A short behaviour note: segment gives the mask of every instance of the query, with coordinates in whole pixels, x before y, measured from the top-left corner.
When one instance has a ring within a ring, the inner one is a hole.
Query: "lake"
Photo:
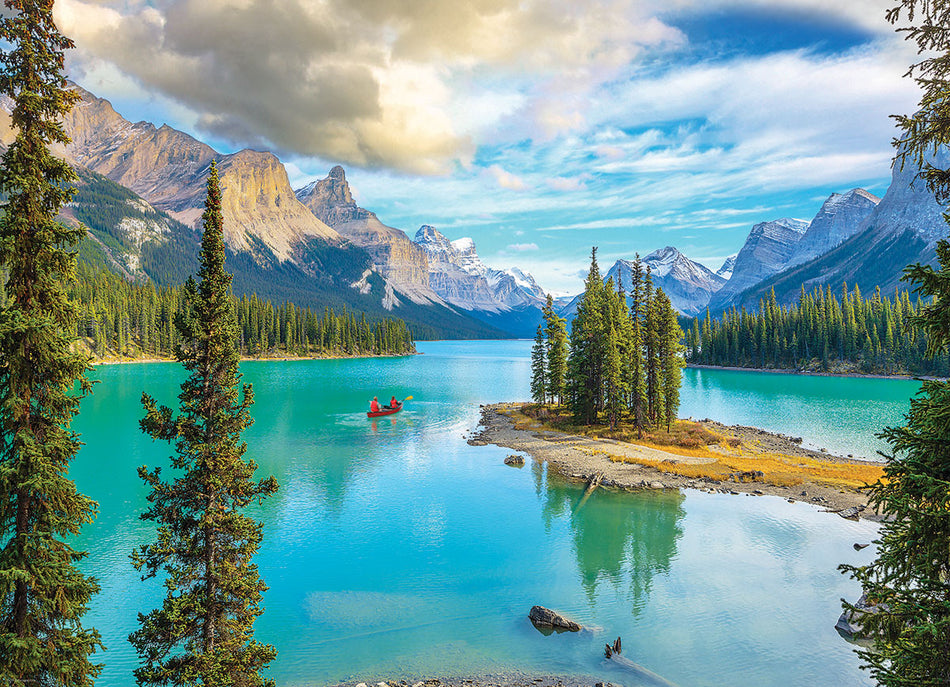
[[[850,646],[833,631],[842,597],[857,598],[858,586],[837,572],[837,564],[869,562],[874,547],[855,553],[851,543],[871,541],[877,528],[774,498],[667,492],[632,494],[598,491],[582,502],[582,491],[530,461],[521,469],[504,466],[505,449],[469,446],[463,437],[478,425],[479,404],[528,397],[530,341],[419,343],[421,355],[406,358],[242,363],[243,378],[255,386],[254,424],[245,435],[261,475],[275,474],[281,490],[254,513],[264,521],[264,543],[257,560],[269,590],[255,636],[280,650],[269,672],[280,685],[305,687],[355,679],[462,676],[511,670],[594,676],[622,685],[645,685],[601,658],[604,643],[622,635],[625,656],[680,686],[706,685],[870,684]],[[99,687],[132,686],[137,657],[125,638],[136,628],[136,614],[158,605],[162,589],[153,581],[142,583],[128,561],[131,549],[151,539],[151,524],[139,521],[147,492],[135,473],[138,465],[166,465],[170,449],[139,432],[141,392],[174,406],[183,372],[175,363],[102,366],[94,374],[100,381],[74,424],[85,443],[71,473],[82,491],[100,503],[99,519],[82,532],[80,545],[91,551],[83,566],[103,584],[86,621],[100,629],[107,647]],[[681,414],[751,424],[803,436],[807,442],[843,453],[872,453],[879,426],[900,421],[916,383],[687,369]],[[534,603],[558,609],[594,631],[543,636],[526,619]],[[369,421],[364,414],[371,396],[413,396],[400,414]]]

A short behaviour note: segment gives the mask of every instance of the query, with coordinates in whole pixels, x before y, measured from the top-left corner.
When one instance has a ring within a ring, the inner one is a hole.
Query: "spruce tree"
[[[67,249],[79,243],[84,229],[67,227],[55,219],[76,190],[69,185],[76,177],[68,165],[51,154],[49,146],[69,143],[60,121],[78,97],[65,87],[62,76],[64,53],[73,43],[57,31],[52,15],[53,0],[6,0],[7,13],[0,20],[0,38],[4,47],[0,61],[0,91],[13,101],[12,125],[17,135],[0,160],[0,197],[5,198],[0,224],[0,263],[6,275],[4,307],[0,311],[0,684],[7,686],[46,685],[91,686],[101,667],[90,662],[90,656],[101,646],[98,633],[80,622],[98,585],[75,566],[84,555],[68,542],[94,517],[96,504],[79,493],[67,475],[69,466],[81,443],[69,426],[83,395],[89,391],[86,356],[70,351],[76,332],[76,309],[67,297],[65,286],[75,278],[75,254]]]
[[[882,479],[871,487],[869,502],[884,514],[876,561],[864,567],[841,566],[860,581],[868,599],[877,604],[878,613],[862,617],[862,624],[875,641],[873,650],[859,652],[875,680],[882,685],[950,685],[950,382],[926,381],[911,404],[904,427],[889,427],[882,434],[892,448]],[[950,171],[927,164],[927,156],[950,144],[947,109],[950,102],[950,6],[943,0],[905,0],[888,12],[889,21],[900,22],[904,13],[913,26],[900,29],[928,56],[909,70],[924,92],[918,111],[912,116],[897,118],[904,134],[897,142],[901,159],[922,166],[921,175],[942,203],[950,196]],[[906,276],[916,283],[918,293],[934,298],[914,322],[928,334],[927,355],[946,352],[950,343],[950,243],[943,239],[937,244],[938,269],[918,264],[908,268]]]
[[[531,355],[531,365],[532,375],[530,388],[532,397],[535,403],[542,404],[546,402],[548,387],[544,331],[540,323],[537,328],[535,340]]]
[[[548,294],[546,304],[541,311],[545,321],[545,333],[547,341],[548,396],[552,402],[559,404],[563,403],[567,365],[568,348],[567,343],[566,321],[554,312],[552,295]]]
[[[646,304],[644,296],[644,288],[642,263],[637,253],[633,262],[630,311],[631,327],[631,339],[628,347],[630,359],[628,361],[631,415],[637,428],[638,438],[642,438],[642,432],[646,426],[647,408],[647,397],[646,374],[644,360],[645,351],[644,342],[644,329]]]
[[[658,338],[660,370],[660,384],[663,401],[663,414],[668,430],[676,418],[680,401],[681,370],[684,364],[682,355],[683,349],[681,342],[683,335],[676,312],[667,296],[661,289],[657,289],[657,306],[659,313],[659,323],[660,329]]]
[[[580,300],[571,331],[568,364],[568,397],[575,420],[588,425],[595,423],[602,406],[604,347],[604,323],[602,302],[604,290],[596,257],[597,247],[591,250],[591,265],[585,283],[585,291]]]
[[[176,451],[170,462],[178,476],[165,481],[159,469],[139,468],[139,474],[151,489],[148,510],[140,517],[158,524],[157,540],[132,552],[133,564],[148,578],[164,572],[167,594],[161,607],[139,617],[140,627],[129,637],[143,661],[135,673],[139,685],[200,685],[219,687],[248,687],[275,684],[259,674],[276,656],[276,650],[253,639],[253,622],[261,613],[261,597],[266,588],[253,561],[262,539],[262,525],[243,513],[245,507],[274,493],[278,487],[273,477],[253,482],[256,463],[243,457],[247,447],[240,435],[252,422],[249,411],[254,398],[249,384],[239,390],[237,327],[229,293],[231,277],[226,271],[217,167],[212,162],[208,180],[198,283],[190,278],[184,291],[188,306],[175,322],[180,336],[175,355],[190,374],[181,387],[179,416],[144,393],[142,399],[146,414],[140,425],[152,438],[174,443]]]

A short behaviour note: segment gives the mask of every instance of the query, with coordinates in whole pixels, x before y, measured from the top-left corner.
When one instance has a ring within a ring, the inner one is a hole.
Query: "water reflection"
[[[636,494],[599,489],[588,496],[582,487],[570,484],[552,475],[542,498],[542,517],[548,531],[556,519],[568,516],[580,580],[591,606],[595,604],[599,585],[604,580],[619,589],[628,577],[629,601],[634,612],[640,608],[650,591],[652,579],[658,574],[668,572],[677,550],[677,543],[683,533],[681,521],[685,514],[683,507],[684,495],[676,489]]]

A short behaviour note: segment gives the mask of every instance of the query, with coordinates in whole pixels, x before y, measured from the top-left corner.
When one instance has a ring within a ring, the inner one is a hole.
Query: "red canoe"
[[[403,403],[399,403],[394,407],[384,406],[380,407],[380,410],[375,412],[371,411],[367,411],[367,417],[371,418],[383,416],[393,414],[400,411],[402,408]]]

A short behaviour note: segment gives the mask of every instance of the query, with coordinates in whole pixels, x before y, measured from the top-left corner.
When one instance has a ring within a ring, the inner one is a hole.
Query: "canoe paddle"
[[[410,400],[411,400],[414,398],[411,394],[410,396],[408,396],[402,401],[404,402]]]

